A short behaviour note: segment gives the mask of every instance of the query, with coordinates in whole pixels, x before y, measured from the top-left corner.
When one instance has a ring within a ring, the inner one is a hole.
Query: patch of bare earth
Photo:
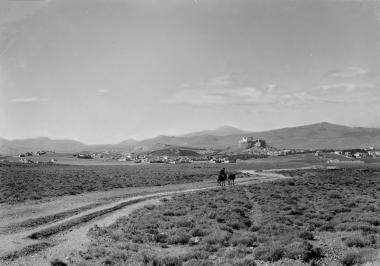
[[[242,186],[228,187],[175,195],[159,205],[146,207],[138,210],[107,227],[95,227],[90,230],[91,243],[85,251],[79,253],[79,257],[72,257],[73,263],[79,265],[219,265],[327,265],[332,266],[337,265],[379,265],[378,253],[380,245],[380,182],[378,171],[354,169],[330,170],[305,170],[292,171],[286,170],[281,173],[298,177]]]
[[[90,243],[87,237],[88,230],[95,226],[108,226],[119,218],[147,205],[159,203],[158,199],[164,197],[180,193],[210,189],[215,186],[215,181],[206,181],[187,184],[172,185],[157,187],[145,188],[120,189],[115,191],[97,192],[72,196],[67,196],[53,200],[42,202],[28,202],[18,205],[6,206],[5,210],[0,216],[6,218],[1,221],[0,238],[0,249],[1,265],[49,265],[49,261],[55,258],[59,258],[66,261],[70,258],[78,256],[78,252],[87,248]],[[260,182],[278,178],[273,176],[260,177],[256,176],[252,177],[247,176],[239,179],[237,183],[242,185],[254,182]],[[25,209],[33,209],[33,211],[25,214]]]

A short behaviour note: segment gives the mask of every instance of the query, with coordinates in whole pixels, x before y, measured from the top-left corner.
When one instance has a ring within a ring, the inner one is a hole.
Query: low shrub
[[[234,262],[233,266],[257,266],[257,265],[254,259],[252,258],[246,258],[244,259],[243,259],[239,261]]]
[[[328,197],[332,199],[338,199],[342,198],[341,192],[334,190],[329,192],[328,193]]]
[[[233,246],[243,245],[244,246],[250,247],[254,245],[257,241],[257,237],[255,234],[247,232],[242,232],[244,233],[234,233],[230,239],[229,243],[230,242]]]
[[[284,257],[286,250],[280,245],[276,245],[276,244],[273,246],[266,246],[266,245],[259,247],[254,250],[254,256],[255,258],[260,260],[273,262],[276,261],[280,260]]]
[[[219,231],[214,231],[214,232],[204,237],[203,240],[204,241],[208,244],[212,245],[217,244],[222,245],[230,239],[231,235],[230,233],[224,231],[218,230]]]
[[[191,235],[190,234],[185,232],[179,231],[180,232],[176,232],[169,240],[169,244],[179,244],[184,245],[188,243],[191,237]]]
[[[167,243],[169,235],[168,237],[168,235],[163,233],[159,233],[159,234],[154,235],[154,241],[160,243]]]
[[[252,226],[248,229],[253,232],[258,232],[256,231],[260,230],[261,227],[258,225],[250,225]]]
[[[182,220],[178,220],[176,223],[176,226],[179,227],[191,228],[194,227],[194,222],[190,220],[184,219],[180,219]]]
[[[218,251],[220,246],[216,244],[211,244],[207,243],[204,247],[204,250],[208,252],[213,253]]]
[[[322,224],[318,229],[320,231],[334,232],[336,231],[335,228],[336,225],[332,223],[324,223],[326,224]]]
[[[320,259],[323,255],[321,249],[315,247],[308,242],[307,241],[303,241],[301,242],[294,242],[287,246],[286,247],[286,252],[285,256],[289,258],[297,260],[298,259],[307,262],[314,260]]]
[[[353,236],[351,236],[344,239],[342,239],[347,246],[350,247],[358,247],[360,248],[369,246],[372,244],[367,240],[369,239],[365,239],[363,236],[357,235]]]
[[[152,264],[155,266],[180,266],[184,263],[183,262],[179,257],[173,256],[168,256],[166,257],[162,257],[154,258]]]
[[[363,258],[363,257],[360,253],[354,252],[352,253],[347,253],[343,258],[341,262],[344,266],[350,266],[359,265],[363,263],[364,263]]]
[[[55,259],[51,261],[50,264],[52,266],[67,266],[68,264],[64,262],[63,261],[58,259]]]
[[[311,232],[307,231],[304,231],[300,232],[298,236],[299,236],[299,238],[307,240],[314,240],[314,236]]]
[[[368,262],[373,264],[369,264],[371,265],[378,265],[374,263],[377,259],[377,251],[375,250],[369,249],[366,249],[355,252],[350,252],[344,255],[344,256],[341,261],[342,265],[346,266],[361,265],[366,263]]]
[[[232,228],[232,229],[237,230],[243,229],[247,228],[251,226],[251,222],[247,219],[245,221],[239,220],[241,221],[236,221],[229,223],[226,224]]]
[[[212,261],[204,259],[192,259],[188,261],[183,264],[183,266],[212,266],[215,264]]]
[[[204,246],[199,246],[198,249],[192,250],[194,251],[189,251],[189,252],[181,256],[184,261],[195,260],[203,260],[208,259],[211,254],[210,252],[204,250]]]
[[[247,257],[245,258],[240,258],[228,259],[220,261],[220,263],[218,260],[218,265],[225,266],[257,266],[256,262],[255,262],[254,258],[251,258]]]
[[[208,235],[209,233],[208,231],[198,227],[195,228],[191,230],[191,235],[194,237],[202,237]]]

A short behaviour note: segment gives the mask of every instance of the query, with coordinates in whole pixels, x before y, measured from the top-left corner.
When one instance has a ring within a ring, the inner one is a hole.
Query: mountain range
[[[229,126],[222,126],[215,129],[210,130],[206,130],[195,132],[190,133],[182,135],[182,137],[193,137],[205,135],[222,136],[234,135],[243,134],[247,132],[247,131],[242,130],[235,127]]]
[[[350,127],[323,122],[314,124],[302,126],[285,128],[260,132],[252,132],[246,131],[230,126],[225,126],[212,130],[206,130],[187,134],[179,136],[160,136],[139,141],[135,140],[126,140],[117,144],[87,145],[81,142],[72,140],[55,140],[48,138],[40,138],[13,140],[0,139],[0,154],[16,154],[28,151],[49,150],[54,150],[58,152],[101,151],[109,150],[116,151],[145,152],[149,152],[170,147],[182,147],[193,149],[215,149],[226,150],[236,148],[240,139],[244,136],[251,136],[256,139],[265,139],[269,145],[276,148],[297,149],[334,149],[357,148],[366,148],[371,146],[380,148],[380,129],[376,128]]]

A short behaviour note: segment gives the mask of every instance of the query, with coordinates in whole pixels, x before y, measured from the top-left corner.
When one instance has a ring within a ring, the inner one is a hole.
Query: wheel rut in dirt
[[[75,226],[85,223],[89,221],[120,209],[130,205],[134,204],[151,199],[159,197],[160,196],[151,196],[132,200],[125,202],[120,203],[113,207],[103,209],[83,216],[69,220],[69,221],[56,225],[40,231],[34,233],[28,236],[28,238],[33,239],[39,239],[46,238],[57,233],[65,231]]]
[[[5,254],[0,254],[0,260],[16,261],[32,254],[39,256],[40,253],[45,253],[45,250],[59,250],[64,242],[67,249],[72,248],[71,241],[69,236],[77,231],[81,231],[80,238],[86,238],[86,234],[88,229],[93,226],[96,222],[108,219],[110,224],[118,218],[125,215],[117,213],[124,213],[129,214],[128,211],[132,211],[136,207],[141,207],[153,200],[157,203],[160,198],[167,197],[176,194],[183,193],[187,193],[217,188],[219,186],[211,185],[207,186],[198,188],[174,191],[166,191],[120,200],[111,204],[106,204],[101,206],[95,210],[84,211],[76,215],[68,217],[58,222],[54,222],[34,229],[16,234],[19,242],[21,243],[23,238],[29,244],[23,245]],[[273,181],[280,178],[286,178],[283,176],[261,173],[247,178],[242,178],[235,185],[245,185],[264,182]],[[85,243],[85,240],[75,238],[76,244],[81,242]],[[46,265],[36,262],[36,265]],[[11,263],[7,265],[17,265]]]

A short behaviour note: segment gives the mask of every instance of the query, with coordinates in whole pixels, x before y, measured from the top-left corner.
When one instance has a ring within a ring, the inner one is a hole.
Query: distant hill
[[[158,156],[192,156],[192,157],[196,156],[200,156],[200,154],[195,151],[187,149],[176,148],[172,147],[173,148],[169,148],[158,150],[153,151],[149,153],[149,155]]]
[[[132,146],[139,142],[138,140],[132,139],[127,139],[129,140],[125,140],[119,143],[118,145],[125,146]]]
[[[323,122],[304,126],[284,128],[280,129],[261,132],[248,132],[230,127],[224,127],[214,130],[208,130],[180,136],[160,136],[153,138],[140,141],[132,140],[124,141],[118,144],[90,145],[86,145],[80,142],[71,140],[54,140],[47,138],[40,138],[8,141],[10,140],[0,139],[0,154],[16,154],[27,151],[48,150],[54,150],[58,152],[75,152],[85,150],[96,151],[109,150],[139,152],[149,152],[159,150],[168,149],[168,146],[174,146],[192,150],[197,149],[221,149],[232,150],[236,148],[240,139],[244,136],[251,136],[256,139],[263,139],[272,147],[278,148],[319,149],[327,149],[366,148],[371,146],[380,148],[380,128],[349,127]]]
[[[26,139],[10,140],[0,139],[0,154],[17,154],[22,153],[28,151],[51,150],[62,152],[75,152],[83,150],[86,146],[86,145],[78,141],[62,139],[57,140],[53,140],[45,137],[40,138]]]
[[[212,130],[206,130],[195,132],[189,133],[181,136],[184,137],[190,137],[206,135],[217,136],[224,136],[241,134],[246,133],[246,131],[239,129],[235,127],[229,126],[222,126]]]
[[[185,146],[198,148],[221,149],[231,149],[236,148],[239,140],[244,136],[251,136],[256,139],[264,139],[272,147],[278,148],[315,149],[328,149],[332,148],[336,149],[353,148],[366,148],[372,146],[380,148],[380,129],[375,128],[349,127],[324,122],[303,126],[285,128],[274,130],[259,132],[248,132],[224,136],[207,135],[183,136],[173,137],[165,136],[161,136],[154,138],[141,141],[134,146],[134,150],[146,151],[151,150],[156,150],[158,145],[162,145]]]
[[[133,149],[133,148],[138,142],[137,140],[129,139],[116,144],[101,144],[91,145],[87,145],[86,148],[89,151],[128,151]]]
[[[332,148],[336,149],[353,148],[367,148],[371,146],[380,148],[380,129],[376,128],[352,127],[342,126],[324,122],[303,126],[286,128],[253,134],[250,134],[256,138],[263,138],[273,147],[283,148],[318,149],[326,148],[327,149]]]

